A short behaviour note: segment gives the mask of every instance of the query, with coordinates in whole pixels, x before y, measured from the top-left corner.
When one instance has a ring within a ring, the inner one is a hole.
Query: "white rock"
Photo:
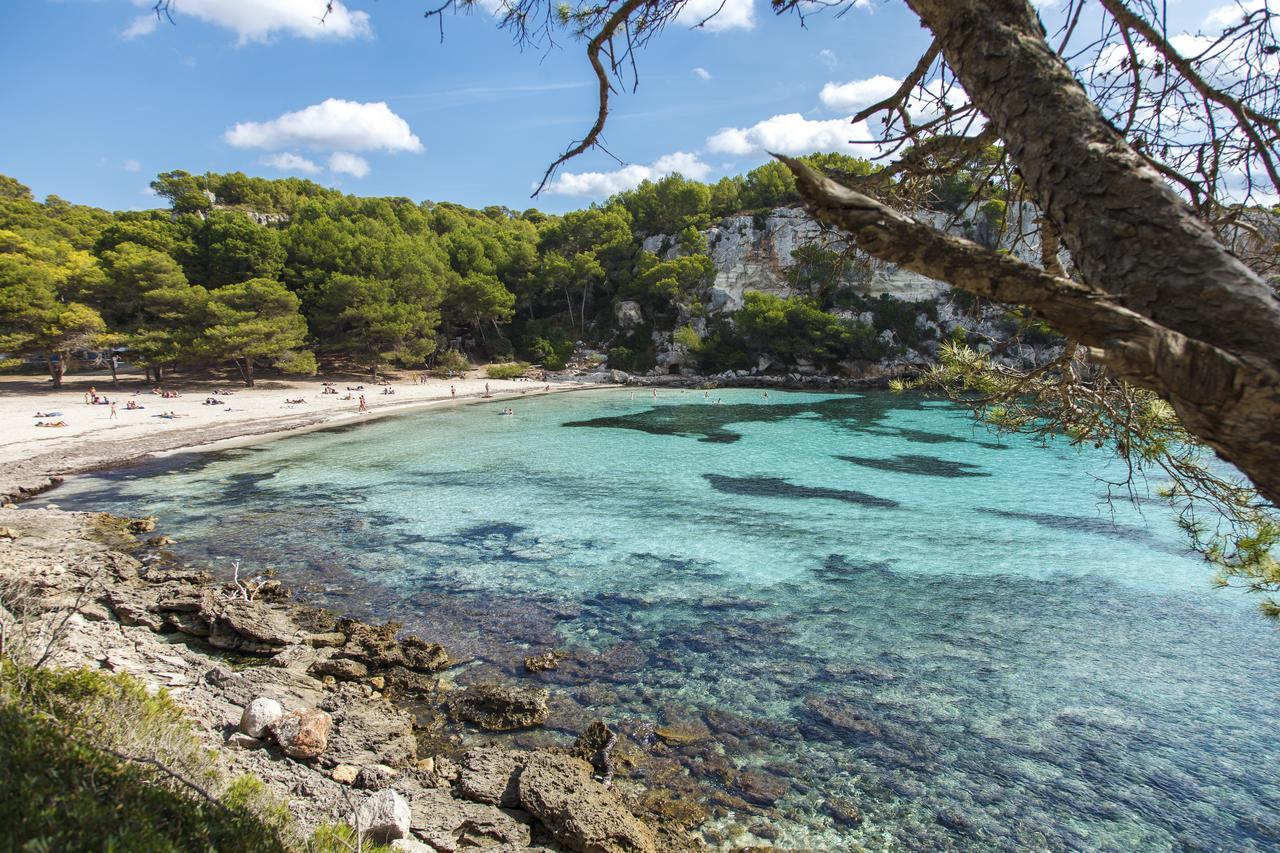
[[[412,818],[409,804],[402,795],[392,789],[384,789],[372,795],[360,806],[358,814],[359,828],[376,841],[385,842],[408,837]]]
[[[260,738],[267,732],[268,727],[281,718],[284,713],[283,707],[279,701],[265,697],[259,697],[251,702],[243,711],[240,723],[240,730],[251,737]]]
[[[258,749],[264,745],[262,740],[250,736],[241,732],[234,732],[227,738],[226,745],[230,748],[249,750]]]
[[[405,853],[436,853],[436,849],[412,837],[407,837],[392,841],[390,846],[393,850],[400,851],[405,851]]]

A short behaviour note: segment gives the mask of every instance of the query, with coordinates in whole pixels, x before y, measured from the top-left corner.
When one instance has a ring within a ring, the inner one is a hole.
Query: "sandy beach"
[[[139,377],[122,377],[118,388],[113,388],[108,374],[65,376],[63,387],[55,391],[43,377],[0,377],[0,496],[16,497],[46,489],[54,477],[122,464],[148,454],[215,445],[251,436],[264,436],[382,416],[424,406],[506,399],[592,387],[585,383],[487,379],[483,370],[472,370],[464,378],[415,380],[416,374],[393,375],[388,386],[374,384],[366,377],[326,376],[304,379],[259,381],[254,389],[217,379],[166,379],[162,389],[179,393],[169,398],[152,393],[152,387]],[[110,405],[87,403],[90,388],[116,404],[113,418]],[[64,427],[37,427],[40,422],[66,422]],[[359,398],[363,394],[368,411],[359,412]],[[220,405],[206,405],[208,398],[220,400]],[[326,395],[326,382],[338,392]],[[126,408],[131,401],[141,408]]]

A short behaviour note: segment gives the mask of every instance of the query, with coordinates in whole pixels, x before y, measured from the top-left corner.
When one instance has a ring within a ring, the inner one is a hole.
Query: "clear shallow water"
[[[766,816],[781,832],[777,846],[820,849],[1264,850],[1280,846],[1280,775],[1274,726],[1280,710],[1280,634],[1256,615],[1255,603],[1235,592],[1210,592],[1206,566],[1185,554],[1167,509],[1108,503],[1095,475],[1114,473],[1106,457],[1012,439],[997,443],[955,408],[913,397],[786,394],[746,391],[632,393],[615,390],[516,400],[516,417],[495,416],[500,404],[428,411],[117,474],[76,479],[46,497],[62,507],[158,514],[186,557],[240,556],[250,568],[270,566],[337,609],[402,619],[477,661],[470,674],[516,673],[522,655],[553,647],[583,652],[544,678],[561,691],[551,723],[569,734],[595,713],[642,733],[647,723],[710,728],[711,738],[669,755],[685,771],[725,792],[713,827],[726,845],[765,842],[747,830]],[[866,817],[859,827],[839,823],[826,805],[849,796]],[[734,774],[757,770],[769,793]]]

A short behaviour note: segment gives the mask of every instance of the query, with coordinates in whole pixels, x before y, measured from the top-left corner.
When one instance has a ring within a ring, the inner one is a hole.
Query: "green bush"
[[[435,372],[442,373],[452,371],[456,373],[462,373],[470,368],[470,363],[466,356],[457,350],[449,349],[437,353],[435,357]]]
[[[523,376],[530,366],[527,362],[512,362],[508,363],[489,365],[486,370],[487,377],[493,379],[514,379]]]
[[[216,795],[220,779],[211,755],[202,749],[180,711],[164,693],[150,697],[141,683],[126,676],[86,671],[33,670],[0,660],[0,825],[10,849],[49,850],[185,851],[190,850],[269,851],[290,849],[289,816],[284,810],[263,806],[265,790],[256,780],[234,782],[212,802],[151,764],[124,758],[151,759]]]

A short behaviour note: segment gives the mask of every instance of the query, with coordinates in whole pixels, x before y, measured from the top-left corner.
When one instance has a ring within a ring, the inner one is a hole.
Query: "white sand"
[[[143,454],[222,442],[240,436],[269,434],[372,417],[421,406],[484,399],[487,384],[494,399],[511,399],[545,392],[546,382],[486,379],[482,370],[474,370],[460,380],[427,379],[424,384],[416,384],[412,373],[392,379],[393,396],[365,378],[333,377],[286,381],[268,380],[251,389],[232,383],[182,379],[164,381],[163,388],[179,391],[180,397],[169,399],[151,393],[140,377],[122,378],[119,388],[112,388],[109,375],[67,376],[60,391],[32,377],[0,378],[0,472],[0,481],[18,482],[40,474],[56,474],[114,463]],[[109,406],[85,404],[90,387],[117,404],[113,419]],[[551,392],[590,387],[581,383],[550,383]],[[38,421],[66,421],[67,427],[49,428],[35,426]],[[325,380],[335,383],[337,395],[323,394]],[[363,392],[369,413],[358,412],[358,398]],[[235,389],[232,395],[220,396],[213,392],[217,387]],[[216,397],[226,405],[203,405],[206,397]],[[144,409],[128,410],[125,403],[132,400]],[[170,411],[180,416],[171,420],[157,416]],[[36,412],[61,414],[39,418]],[[346,390],[363,384],[365,391]],[[303,399],[303,403],[289,404],[288,399]]]

